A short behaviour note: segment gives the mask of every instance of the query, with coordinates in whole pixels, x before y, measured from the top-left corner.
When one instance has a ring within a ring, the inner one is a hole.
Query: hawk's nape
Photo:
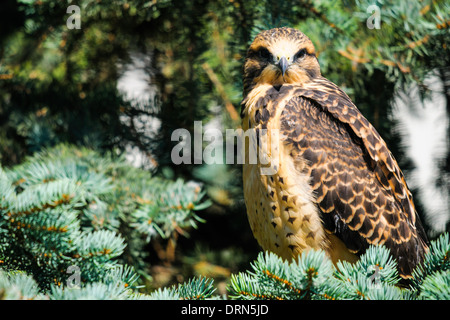
[[[308,249],[324,249],[334,262],[342,259],[354,261],[371,245],[385,245],[398,262],[400,275],[405,278],[409,277],[416,266],[422,261],[428,245],[428,241],[415,209],[412,197],[399,166],[383,140],[375,129],[363,116],[347,95],[334,84],[321,76],[314,48],[309,38],[298,30],[287,28],[267,30],[257,36],[248,51],[244,69],[244,99],[242,103],[243,129],[279,131],[276,173],[269,175],[261,174],[261,164],[244,163],[244,193],[249,221],[254,234],[263,249],[273,251],[283,257],[289,259]]]

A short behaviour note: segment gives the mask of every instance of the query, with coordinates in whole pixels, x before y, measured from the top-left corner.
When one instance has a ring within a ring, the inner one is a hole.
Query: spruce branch
[[[232,277],[230,288],[230,295],[235,298],[256,299],[268,299],[285,300],[310,299],[316,296],[322,298],[333,299],[334,292],[332,288],[324,285],[326,281],[330,278],[334,269],[331,263],[322,251],[311,251],[301,254],[298,259],[290,263],[282,259],[273,253],[267,252],[259,254],[257,260],[251,264],[253,270],[246,273],[241,273]]]
[[[195,277],[186,282],[176,285],[169,288],[158,289],[150,295],[150,299],[165,300],[202,300],[210,298],[213,294],[215,290],[213,285],[214,281],[210,279],[202,277]]]
[[[0,269],[0,300],[22,300],[41,299],[45,299],[45,296],[40,293],[38,285],[34,279],[28,275],[22,272],[6,272]]]
[[[426,280],[427,276],[432,275],[436,273],[440,273],[447,274],[447,278],[449,276],[448,272],[450,269],[450,245],[449,232],[441,235],[438,239],[432,241],[429,250],[425,256],[424,262],[415,269],[413,276],[412,288],[420,292],[421,288]]]
[[[267,252],[259,254],[257,260],[251,264],[252,270],[231,276],[230,283],[228,289],[231,299],[276,299],[280,300],[293,299],[322,299],[330,300],[345,299],[368,300],[396,300],[413,299],[429,297],[446,297],[449,280],[447,252],[450,245],[447,234],[432,243],[431,249],[421,269],[422,275],[418,271],[415,275],[417,288],[405,288],[399,285],[401,280],[398,274],[397,264],[390,254],[390,250],[382,246],[370,246],[356,263],[341,261],[335,267],[323,251],[311,251],[302,253],[295,261],[287,262],[272,253]],[[416,281],[425,278],[421,283]]]
[[[437,271],[430,275],[426,277],[421,286],[421,292],[418,299],[425,300],[450,300],[450,270],[445,271]]]
[[[122,295],[122,290],[135,289],[138,275],[134,267],[141,268],[139,273],[143,274],[142,258],[145,253],[142,249],[148,241],[140,241],[147,231],[141,227],[151,218],[155,221],[151,225],[162,236],[175,240],[174,234],[188,235],[189,229],[204,221],[196,212],[211,204],[203,199],[205,194],[198,185],[152,177],[148,172],[132,167],[122,158],[99,154],[91,150],[67,145],[60,145],[35,154],[19,165],[6,170],[0,169],[0,268],[7,271],[21,270],[29,274],[44,292],[52,292],[50,298],[72,299],[86,297],[98,297],[112,290],[109,298],[128,298],[134,293]],[[66,284],[69,274],[65,271],[79,269],[77,276],[81,291],[70,291]],[[133,263],[133,267],[126,267],[124,261]],[[146,220],[139,220],[140,211],[144,215]],[[119,289],[111,289],[112,281]],[[142,294],[133,298],[145,298]],[[133,226],[138,221],[141,225]]]

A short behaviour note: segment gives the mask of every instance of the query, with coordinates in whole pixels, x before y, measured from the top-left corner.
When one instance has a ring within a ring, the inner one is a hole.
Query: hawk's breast
[[[243,127],[246,132],[250,131],[257,136],[256,141],[257,146],[254,150],[258,150],[257,163],[249,163],[251,148],[246,147],[246,155],[243,170],[244,193],[248,216],[251,228],[256,238],[263,249],[272,251],[284,258],[292,258],[306,249],[326,249],[329,244],[328,238],[325,233],[314,198],[313,191],[310,184],[307,162],[298,154],[293,154],[293,150],[286,142],[286,136],[281,127],[281,115],[287,103],[291,100],[293,92],[292,87],[283,87],[279,90],[270,85],[261,85],[251,91],[244,102],[244,108]]]

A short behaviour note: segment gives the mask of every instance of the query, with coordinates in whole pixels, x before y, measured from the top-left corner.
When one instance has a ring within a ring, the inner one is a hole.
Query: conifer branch
[[[62,145],[43,151],[29,158],[22,164],[7,170],[0,169],[0,269],[8,273],[19,269],[35,281],[40,289],[48,293],[50,299],[72,299],[84,296],[118,298],[130,298],[129,290],[133,289],[138,277],[135,270],[120,263],[126,249],[128,254],[142,255],[142,248],[128,247],[132,244],[145,245],[150,239],[145,242],[135,238],[148,236],[142,225],[150,225],[161,236],[175,239],[174,234],[188,235],[188,229],[203,221],[195,212],[209,206],[209,202],[203,199],[205,194],[198,185],[188,185],[181,181],[169,181],[151,177],[148,173],[130,166],[124,160],[100,155],[88,149],[80,149],[67,145]],[[191,298],[207,297],[210,286],[207,280],[191,283],[198,286]],[[66,271],[74,267],[81,290],[75,291],[67,290],[67,279],[71,276]],[[129,228],[127,238],[136,240],[127,242],[119,231],[120,225],[126,223]],[[186,298],[192,286],[187,286],[184,292],[181,286],[180,291]]]

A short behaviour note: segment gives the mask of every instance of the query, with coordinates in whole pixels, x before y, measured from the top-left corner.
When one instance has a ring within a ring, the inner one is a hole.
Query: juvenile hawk
[[[333,83],[322,77],[314,46],[308,37],[300,31],[289,28],[277,28],[259,33],[248,50],[244,67],[243,83],[244,87],[242,107],[243,130],[251,129],[260,132],[279,131],[276,153],[278,160],[270,163],[275,170],[273,174],[262,174],[262,165],[245,162],[243,169],[244,194],[249,221],[255,237],[264,250],[270,250],[284,258],[289,259],[310,248],[325,250],[334,263],[341,259],[354,261],[371,245],[385,245],[398,262],[400,276],[408,278],[417,264],[421,262],[428,247],[428,241],[415,209],[412,197],[398,164],[377,131],[360,112],[347,95]],[[261,142],[258,135],[258,146],[261,150]],[[267,134],[268,141],[273,138]]]

